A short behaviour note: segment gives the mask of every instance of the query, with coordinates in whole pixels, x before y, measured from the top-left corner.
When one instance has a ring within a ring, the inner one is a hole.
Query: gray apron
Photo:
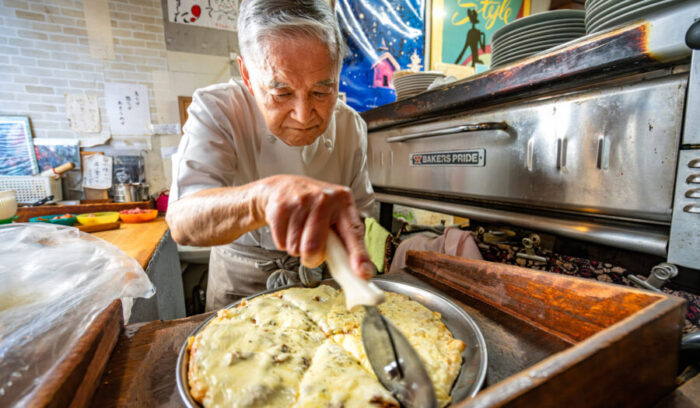
[[[325,263],[316,268],[307,268],[299,264],[299,258],[290,256],[285,251],[269,250],[252,246],[241,245],[234,242],[228,245],[212,247],[210,256],[206,298],[206,311],[218,310],[244,297],[269,289],[274,289],[294,284],[300,284],[307,287],[317,286],[326,273]]]

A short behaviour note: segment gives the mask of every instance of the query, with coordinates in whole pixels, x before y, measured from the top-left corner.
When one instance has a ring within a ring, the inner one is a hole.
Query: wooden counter
[[[144,270],[156,289],[155,295],[148,299],[139,298],[135,299],[129,323],[134,323],[150,321],[161,319],[165,320],[181,318],[185,316],[185,298],[177,246],[169,235],[168,228],[165,218],[161,216],[152,221],[140,223],[122,223],[119,229],[95,232],[91,234],[113,244],[121,249],[129,256],[135,259]]]
[[[141,223],[122,223],[119,229],[91,233],[93,235],[111,243],[122,249],[125,253],[138,261],[145,270],[159,243],[168,229],[168,226],[164,217],[159,217],[152,221]]]
[[[472,317],[484,335],[488,350],[488,366],[484,388],[475,398],[454,405],[458,407],[527,406],[558,407],[563,406],[651,406],[673,390],[677,358],[675,347],[680,339],[683,300],[598,282],[490,263],[422,253],[419,259],[409,252],[408,263],[412,274],[403,273],[383,275],[384,279],[396,280],[441,291]],[[102,407],[184,407],[177,390],[175,376],[177,356],[188,335],[210,315],[205,314],[182,319],[128,325],[120,336],[92,405]]]

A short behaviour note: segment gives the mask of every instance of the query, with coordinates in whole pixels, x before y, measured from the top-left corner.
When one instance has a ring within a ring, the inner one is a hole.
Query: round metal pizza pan
[[[452,333],[455,338],[465,342],[466,347],[462,354],[462,365],[458,376],[451,391],[452,405],[457,403],[467,398],[475,396],[485,381],[487,365],[487,352],[485,340],[479,328],[472,318],[461,308],[440,293],[408,283],[394,281],[378,278],[371,280],[382,290],[403,294],[429,309],[440,313],[443,322]],[[176,365],[175,377],[178,391],[184,404],[189,408],[201,408],[200,404],[191,397],[187,380],[187,371],[189,356],[186,339],[180,349]],[[191,332],[190,336],[196,336],[215,316],[214,314]],[[279,291],[286,288],[279,288],[252,295],[246,299],[251,299],[258,296]],[[338,288],[334,280],[326,280],[321,283]],[[237,301],[226,308],[235,307],[241,301]]]

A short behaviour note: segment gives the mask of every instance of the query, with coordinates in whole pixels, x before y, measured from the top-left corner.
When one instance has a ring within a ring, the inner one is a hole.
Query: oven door
[[[681,132],[681,124],[687,73],[655,79],[593,89],[533,101],[512,103],[412,126],[375,131],[369,134],[368,158],[371,181],[375,187],[437,194],[467,199],[588,213],[602,216],[667,223],[671,217],[674,179]]]

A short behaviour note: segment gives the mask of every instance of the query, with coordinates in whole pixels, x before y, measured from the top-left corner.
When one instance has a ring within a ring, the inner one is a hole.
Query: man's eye
[[[314,96],[319,97],[324,97],[330,95],[330,92],[313,92]]]

